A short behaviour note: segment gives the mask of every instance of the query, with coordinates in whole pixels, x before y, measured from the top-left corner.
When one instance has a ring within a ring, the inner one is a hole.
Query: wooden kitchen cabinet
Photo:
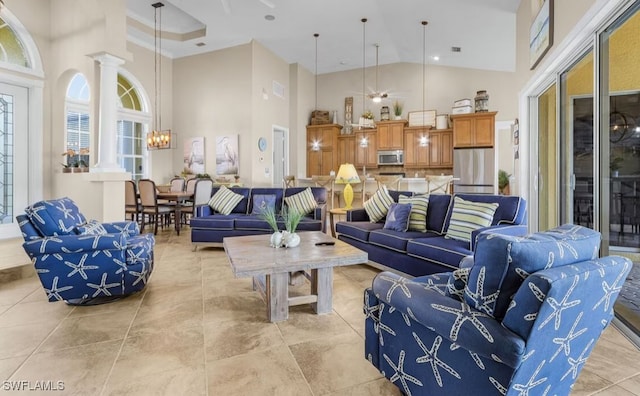
[[[429,139],[429,129],[421,127],[409,127],[404,130],[405,143],[404,141],[404,168],[427,168],[429,165],[430,146],[421,146],[420,143],[421,138]]]
[[[352,134],[347,135],[339,135],[337,140],[338,160],[338,164],[342,164],[347,163],[355,164],[356,154],[356,137]]]
[[[314,175],[329,175],[332,170],[337,172],[340,164],[338,161],[338,137],[343,126],[336,124],[324,124],[322,125],[311,125],[307,126],[307,177]]]
[[[407,120],[394,120],[392,121],[381,121],[376,124],[378,136],[378,150],[404,150],[404,129],[407,123]]]
[[[434,130],[422,127],[407,127],[405,130],[405,161],[404,168],[449,168],[453,167],[453,132],[451,129],[441,130]],[[420,143],[422,137],[426,138],[427,146],[421,146]]]
[[[359,130],[355,132],[355,159],[354,163],[357,168],[363,167],[370,168],[378,168],[377,159],[377,130]],[[366,146],[363,145],[363,138],[366,142]]]
[[[449,129],[447,130],[435,130],[430,131],[429,138],[430,155],[429,158],[429,166],[435,168],[439,167],[442,168],[453,168],[453,130]]]
[[[451,116],[453,123],[453,148],[472,147],[493,147],[495,139],[495,116],[498,112],[480,112],[482,113],[460,114]]]

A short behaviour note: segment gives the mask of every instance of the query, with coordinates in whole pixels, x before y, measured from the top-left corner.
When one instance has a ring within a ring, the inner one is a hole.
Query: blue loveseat
[[[336,223],[336,231],[339,239],[367,252],[371,261],[413,276],[418,276],[458,269],[462,258],[473,254],[477,237],[481,232],[488,230],[514,236],[527,234],[526,217],[526,200],[516,196],[469,194],[431,194],[428,201],[426,220],[427,232],[408,231],[404,232],[384,229],[385,219],[372,223],[364,209],[356,209],[347,212],[346,221]],[[454,197],[459,197],[467,201],[498,204],[490,226],[477,229],[471,233],[471,243],[445,237],[453,209]],[[399,192],[389,191],[394,201],[398,201]],[[407,196],[411,193],[401,193]]]
[[[307,188],[311,189],[317,205],[313,211],[303,218],[297,227],[297,231],[325,231],[326,207],[327,190],[322,187],[265,188],[234,187],[229,189],[238,194],[242,195],[242,199],[228,215],[217,213],[208,205],[200,205],[196,207],[195,216],[190,220],[191,240],[195,251],[199,245],[221,246],[224,237],[252,235],[259,234],[269,234],[273,232],[268,223],[257,215],[252,213],[256,195],[275,195],[275,212],[280,213],[285,202],[284,198],[300,193]],[[279,220],[279,229],[284,230],[284,222]],[[218,191],[219,187],[213,187],[212,196]]]
[[[154,259],[153,252],[155,241],[153,234],[140,234],[138,224],[132,221],[104,223],[86,219],[72,200],[68,198],[62,198],[36,202],[25,209],[25,214],[16,215],[24,239],[23,248],[32,261],[49,301],[63,301],[75,305],[89,305],[108,302],[139,291],[145,287],[154,267]]]

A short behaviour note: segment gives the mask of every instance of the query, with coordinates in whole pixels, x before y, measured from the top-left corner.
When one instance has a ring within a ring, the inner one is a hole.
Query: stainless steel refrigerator
[[[495,194],[495,183],[497,172],[495,168],[495,154],[493,148],[470,148],[466,149],[454,149],[454,179],[454,193],[464,193]]]

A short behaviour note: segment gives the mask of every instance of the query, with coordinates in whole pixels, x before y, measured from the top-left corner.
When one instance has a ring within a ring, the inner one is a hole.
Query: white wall
[[[289,128],[290,116],[289,118],[290,88],[289,65],[257,42],[252,41],[252,91],[251,98],[252,108],[250,114],[252,121],[251,133],[243,138],[242,145],[248,146],[249,150],[245,148],[243,153],[248,152],[247,156],[251,159],[250,173],[253,186],[272,186],[273,182],[273,160],[278,161],[282,159],[273,159],[271,153],[273,146],[272,125],[277,125],[284,128]],[[261,153],[258,149],[257,140],[261,137],[266,137],[269,149],[265,153]],[[273,93],[273,85],[274,81],[284,86],[284,97],[279,97]],[[275,185],[280,186],[280,182],[276,181]],[[248,161],[243,161],[242,165]],[[269,169],[268,174],[265,169]]]
[[[253,145],[252,96],[252,43],[218,51],[177,59],[173,63],[173,131],[178,133],[177,149],[173,151],[173,173],[180,173],[183,167],[183,143],[186,138],[205,136],[205,171],[211,175],[215,174],[215,137],[239,133],[240,177],[245,181],[252,179],[252,164],[253,146],[257,147],[257,143]]]

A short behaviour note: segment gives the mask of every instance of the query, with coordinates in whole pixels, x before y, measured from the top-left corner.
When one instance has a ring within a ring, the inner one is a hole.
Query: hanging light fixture
[[[364,18],[360,20],[363,24],[363,56],[362,77],[362,106],[363,106],[362,110],[362,114],[366,113],[365,112],[365,55],[366,35],[365,28],[367,20],[367,18]]]
[[[427,21],[422,21],[421,23],[423,27],[423,46],[422,69],[422,108],[423,112],[425,109],[425,103],[426,81],[425,77],[426,73],[426,27],[428,23]]]
[[[161,2],[157,2],[152,4],[154,8],[154,66],[155,70],[154,83],[155,94],[154,125],[153,131],[147,134],[147,147],[149,150],[160,149],[168,149],[171,145],[171,130],[162,130],[161,119],[161,33],[161,21],[162,15],[161,8],[165,5]]]
[[[318,39],[319,35],[318,33],[314,33],[315,41],[315,110],[317,110],[318,86]]]
[[[373,119],[373,114],[369,111],[365,110],[366,95],[365,90],[365,58],[366,48],[365,50],[366,42],[366,33],[365,29],[367,18],[362,18],[361,21],[363,24],[363,54],[362,77],[362,115],[360,116],[358,125],[360,129],[367,128],[374,128],[375,126]]]
[[[387,98],[388,94],[386,93],[382,93],[378,91],[378,60],[379,44],[375,43],[376,51],[376,66],[375,73],[376,71],[375,84],[375,92],[369,95],[369,99],[370,97],[374,103],[379,103],[383,100],[381,99]]]

